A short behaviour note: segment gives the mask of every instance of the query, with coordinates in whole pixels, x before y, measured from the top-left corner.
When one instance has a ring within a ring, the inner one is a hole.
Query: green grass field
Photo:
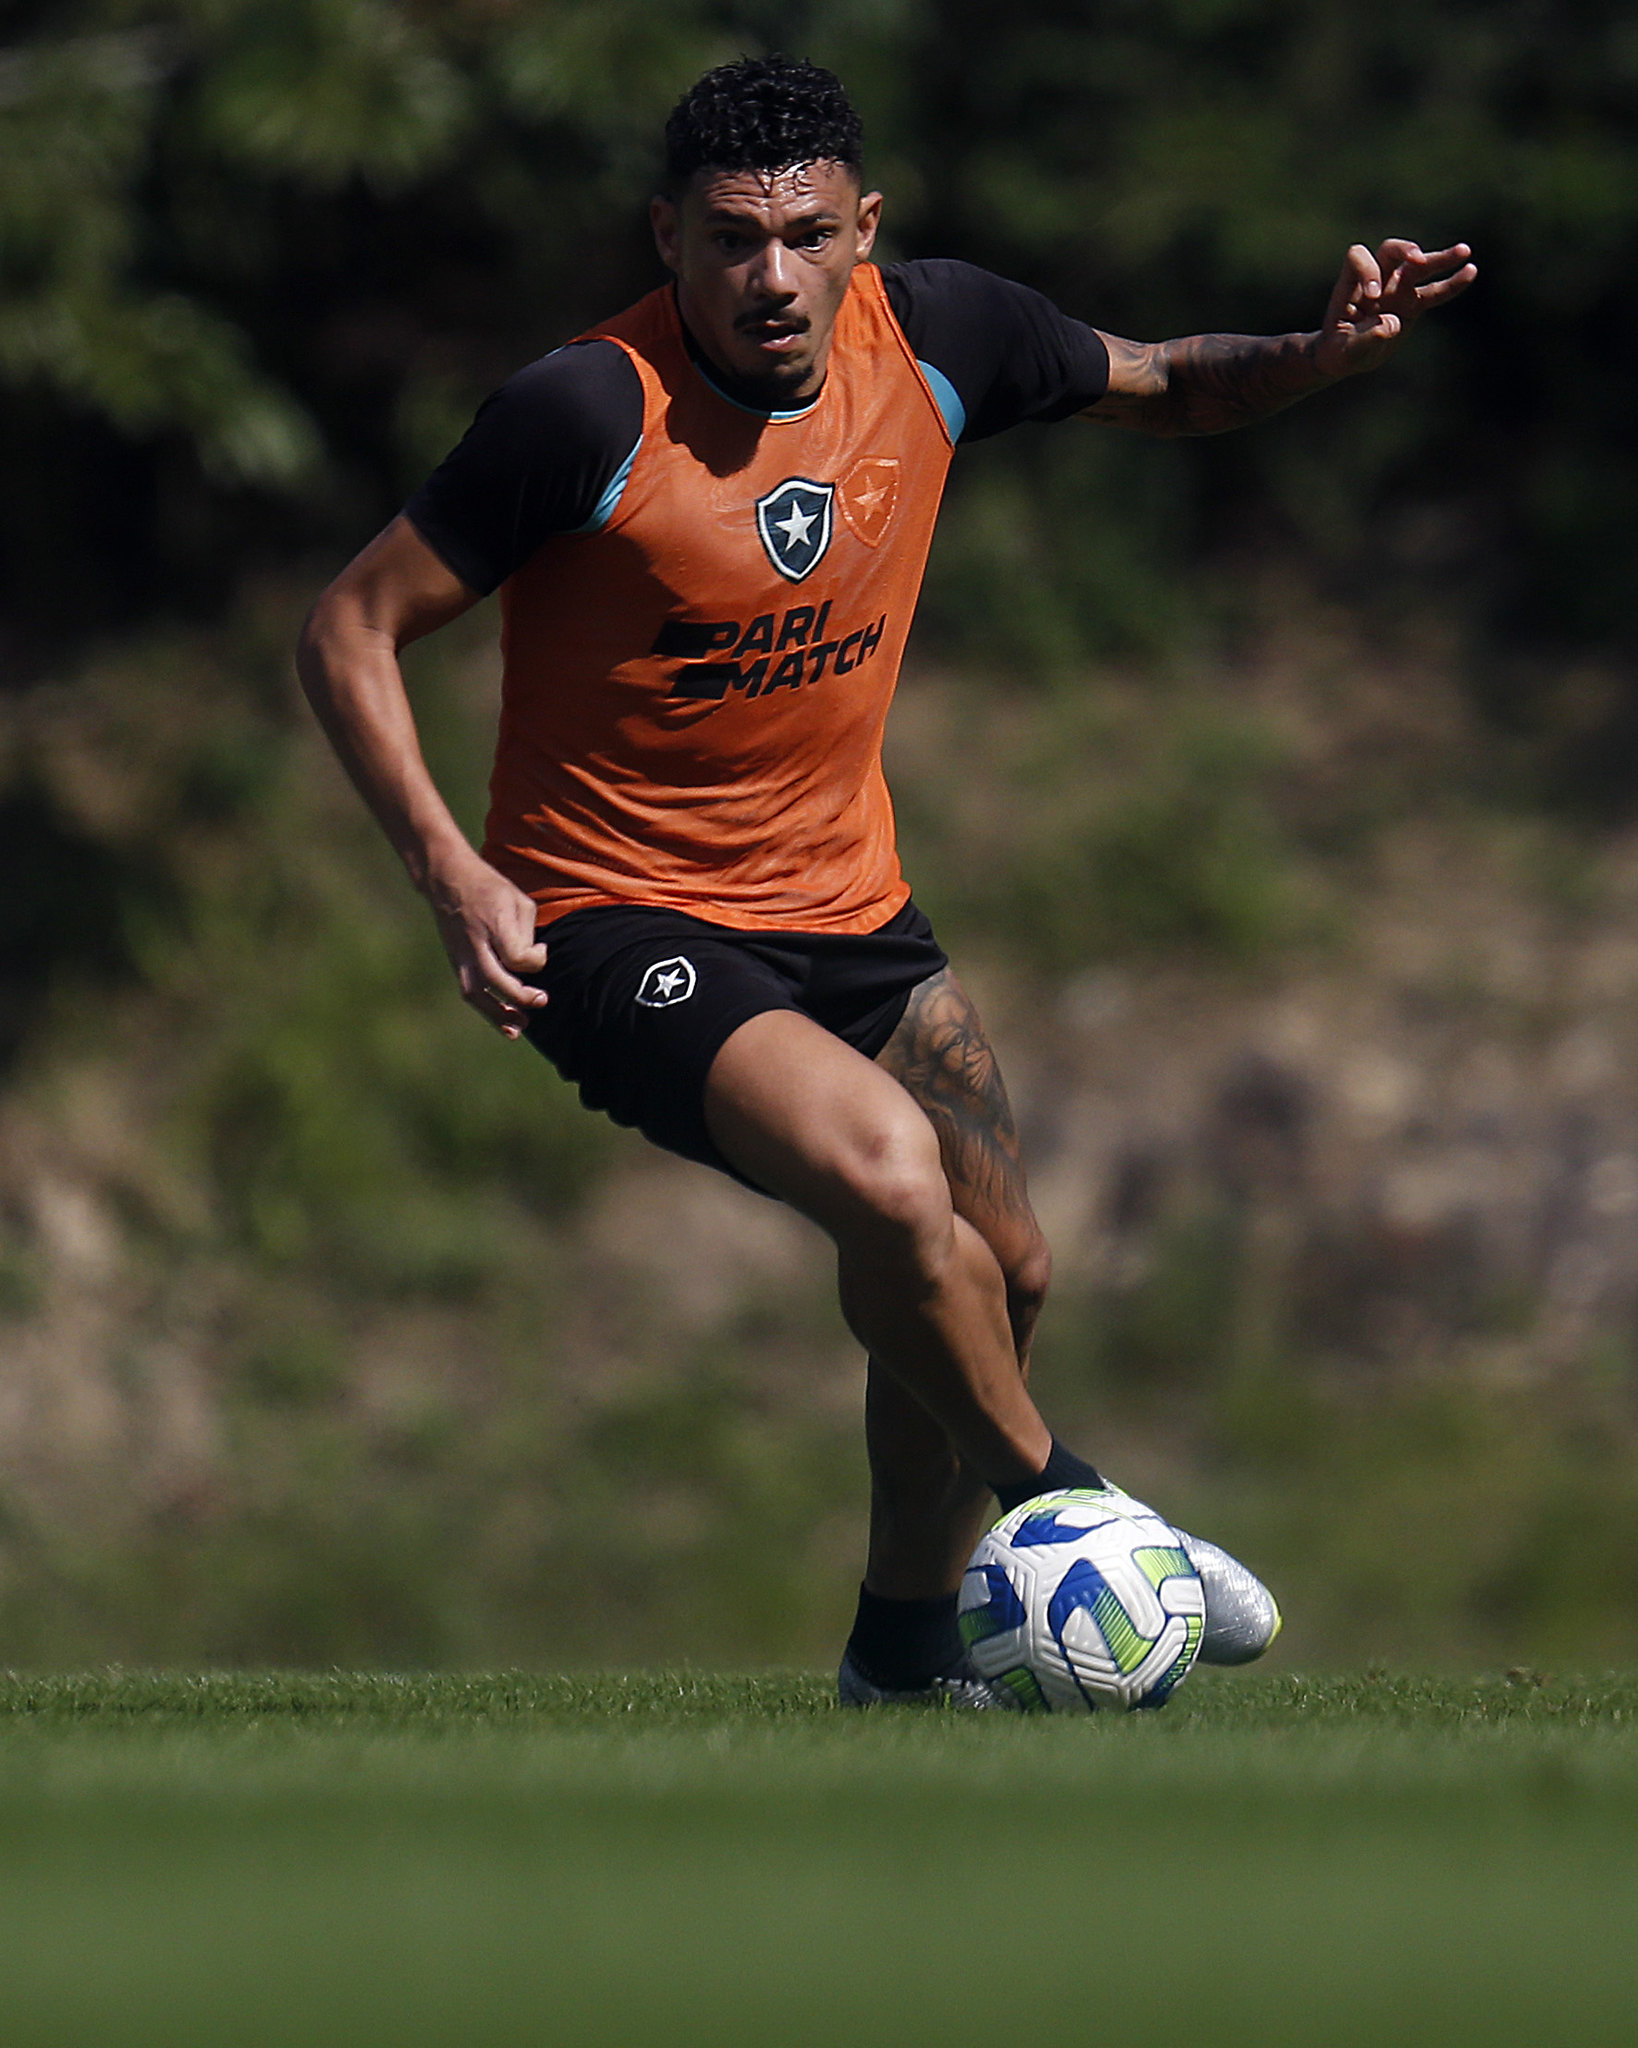
[[[936,2043],[988,2039],[1123,2043],[1630,2043],[1638,2034],[1638,1673],[1582,1681],[1263,1678],[1199,1672],[1164,1714],[1078,1722],[891,1710],[841,1715],[820,1680],[803,1676],[14,1678],[0,1683],[0,2035],[9,2048],[95,2044],[655,2043]]]

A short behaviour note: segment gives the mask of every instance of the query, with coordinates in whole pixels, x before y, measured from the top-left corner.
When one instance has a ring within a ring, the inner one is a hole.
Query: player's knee
[[[953,1211],[935,1133],[919,1111],[886,1115],[850,1144],[844,1170],[855,1233],[877,1249],[921,1254],[948,1236]]]
[[[1021,1354],[1027,1349],[1050,1288],[1052,1273],[1052,1255],[1044,1237],[1037,1229],[1023,1253],[1008,1263],[1005,1272],[1009,1322]]]
[[[1010,1265],[1006,1275],[1009,1300],[1034,1320],[1045,1303],[1052,1279],[1052,1254],[1044,1236],[1037,1230],[1024,1254]]]

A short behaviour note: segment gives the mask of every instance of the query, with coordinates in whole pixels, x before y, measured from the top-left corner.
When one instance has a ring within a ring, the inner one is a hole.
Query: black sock
[[[1103,1477],[1092,1465],[1064,1446],[1054,1436],[1050,1454],[1040,1473],[1032,1479],[997,1486],[993,1489],[1004,1512],[1008,1512],[1039,1494],[1061,1488],[1078,1487],[1101,1488],[1105,1483]]]
[[[861,1584],[857,1614],[847,1648],[851,1660],[872,1683],[889,1690],[915,1690],[926,1686],[936,1677],[956,1674],[966,1653],[957,1622],[957,1596],[953,1593],[933,1599],[893,1599],[877,1595]]]

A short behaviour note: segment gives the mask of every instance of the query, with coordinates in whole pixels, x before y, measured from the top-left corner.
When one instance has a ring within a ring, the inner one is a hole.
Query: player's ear
[[[675,273],[680,268],[680,219],[676,203],[665,194],[658,194],[651,200],[650,217],[656,248],[662,262]]]
[[[858,207],[856,256],[862,262],[870,256],[879,228],[883,201],[880,191],[861,194]]]

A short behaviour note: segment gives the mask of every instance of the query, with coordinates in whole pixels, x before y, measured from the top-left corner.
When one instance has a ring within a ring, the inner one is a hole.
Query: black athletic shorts
[[[888,1043],[915,986],[948,965],[926,916],[910,902],[887,924],[868,934],[751,933],[662,909],[599,907],[569,913],[542,930],[549,957],[540,973],[523,977],[548,992],[549,1004],[531,1015],[525,1034],[580,1091],[583,1103],[675,1152],[743,1179],[717,1150],[706,1129],[703,1091],[715,1055],[737,1027],[766,1010],[798,1010],[871,1059]]]

